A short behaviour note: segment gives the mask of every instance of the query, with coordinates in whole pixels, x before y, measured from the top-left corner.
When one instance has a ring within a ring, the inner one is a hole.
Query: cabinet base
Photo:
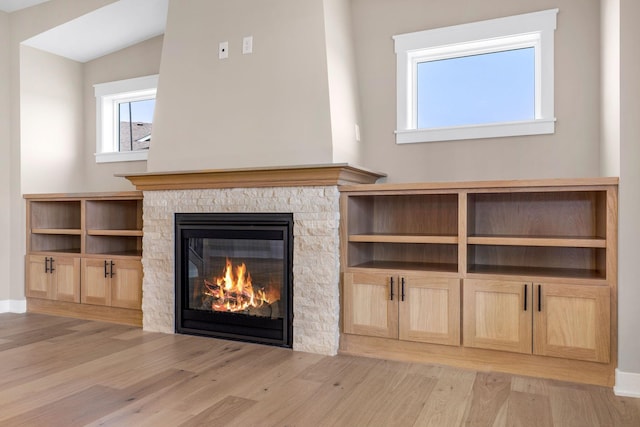
[[[480,371],[497,371],[511,374],[612,387],[615,381],[615,363],[608,364],[504,352],[489,350],[422,343],[347,334],[341,334],[339,352],[343,354],[410,362],[438,364]]]
[[[34,298],[27,298],[27,312],[34,313],[76,318],[88,320],[94,320],[142,327],[142,311],[140,310],[118,308],[84,304],[80,304],[61,301],[57,301]]]

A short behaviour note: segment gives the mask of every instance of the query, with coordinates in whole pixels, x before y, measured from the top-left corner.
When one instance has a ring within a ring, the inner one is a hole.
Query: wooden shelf
[[[458,244],[458,235],[425,235],[403,234],[387,234],[379,233],[377,234],[365,234],[349,235],[349,242],[380,243],[405,243],[428,244]]]
[[[87,230],[87,235],[92,236],[109,236],[138,237],[142,237],[143,233],[142,230],[110,230],[96,229]]]
[[[469,236],[467,239],[468,244],[479,245],[525,246],[558,247],[600,248],[606,248],[606,239],[594,237],[569,237],[517,236]]]
[[[32,251],[29,253],[34,254],[45,254],[49,253],[66,254],[80,254],[82,250],[78,247],[76,248],[57,248],[42,250],[36,251]]]
[[[536,277],[546,278],[545,277],[588,279],[605,279],[605,275],[602,271],[587,269],[555,268],[516,266],[494,265],[483,265],[473,264],[468,266],[467,270],[469,274],[519,276]]]
[[[435,272],[458,273],[458,265],[451,263],[430,263],[408,262],[386,261],[371,261],[360,264],[351,266],[349,268],[376,269],[393,270],[412,271]]]
[[[34,234],[58,235],[81,235],[82,231],[81,229],[71,229],[49,228],[32,228],[31,233]]]

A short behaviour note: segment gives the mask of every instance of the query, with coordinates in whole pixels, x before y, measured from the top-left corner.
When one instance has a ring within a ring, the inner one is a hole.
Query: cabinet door
[[[534,343],[534,353],[540,355],[561,357],[600,362],[609,362],[610,356],[610,288],[605,286],[570,285],[553,284],[536,284],[535,288]]]
[[[107,306],[111,305],[110,272],[110,266],[106,260],[100,259],[90,259],[82,258],[82,265],[81,292],[81,302],[86,304],[103,305]]]
[[[532,353],[532,296],[532,283],[486,280],[464,280],[463,291],[464,304],[463,309],[464,328],[463,335],[464,346],[525,353]]]
[[[56,300],[80,303],[80,259],[77,257],[60,257],[56,256],[51,258],[50,265],[52,269],[51,278],[51,288],[53,293],[52,298]]]
[[[399,329],[399,338],[403,340],[416,341],[460,346],[460,283],[459,279],[438,278],[421,276],[403,275],[400,278]]]
[[[113,274],[111,278],[111,305],[115,307],[137,309],[141,309],[142,291],[142,266],[140,261],[134,260],[114,260],[113,270]]]
[[[52,295],[52,290],[50,284],[50,278],[51,276],[48,270],[48,257],[37,255],[28,255],[26,258],[26,296],[29,297],[36,298],[51,299]]]
[[[344,327],[345,333],[391,338],[398,338],[398,306],[397,279],[385,274],[355,273],[344,273]]]

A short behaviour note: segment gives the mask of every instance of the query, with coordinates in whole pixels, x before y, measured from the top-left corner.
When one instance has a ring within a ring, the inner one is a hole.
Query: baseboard
[[[0,300],[0,313],[26,313],[26,300]]]
[[[640,398],[640,373],[632,373],[620,371],[619,369],[616,369],[615,374],[615,380],[614,393],[618,396],[622,396]]]

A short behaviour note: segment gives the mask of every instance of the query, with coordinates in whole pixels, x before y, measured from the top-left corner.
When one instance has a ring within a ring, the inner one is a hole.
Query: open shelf
[[[86,228],[91,231],[93,235],[97,235],[98,230],[120,230],[137,231],[141,232],[142,228],[142,215],[141,200],[120,200],[99,199],[95,200],[86,200]]]
[[[568,191],[476,193],[468,195],[468,237],[502,237],[532,239],[552,236],[557,241],[549,240],[551,246],[568,246],[558,241],[562,239],[573,240],[577,245],[580,238],[604,242],[606,238],[606,204],[607,196],[605,190],[597,191]],[[482,241],[475,240],[475,244],[486,244]],[[514,239],[513,244],[518,244]]]
[[[123,255],[140,256],[142,249],[142,241],[141,237],[131,236],[90,235],[86,236],[86,244],[85,253],[90,254],[117,255]]]
[[[143,235],[142,230],[120,230],[116,229],[110,230],[99,229],[95,230],[91,229],[87,231],[87,235],[92,236],[113,236],[136,237],[142,237]]]
[[[81,230],[81,203],[78,199],[70,201],[32,201],[29,206],[30,216],[30,225],[31,229],[50,230],[56,229],[63,230]]]
[[[45,233],[41,234],[30,234],[30,252],[48,252],[71,253],[80,253],[81,249],[81,238],[80,233],[75,234],[48,234]]]
[[[606,278],[606,253],[604,248],[582,247],[536,246],[477,245],[468,245],[468,265],[467,272],[472,273],[485,273],[502,274],[551,276],[565,278]]]
[[[349,267],[360,267],[371,266],[375,268],[393,268],[428,271],[458,271],[458,244],[427,244],[405,243],[373,243],[353,242],[348,244],[349,256]]]

